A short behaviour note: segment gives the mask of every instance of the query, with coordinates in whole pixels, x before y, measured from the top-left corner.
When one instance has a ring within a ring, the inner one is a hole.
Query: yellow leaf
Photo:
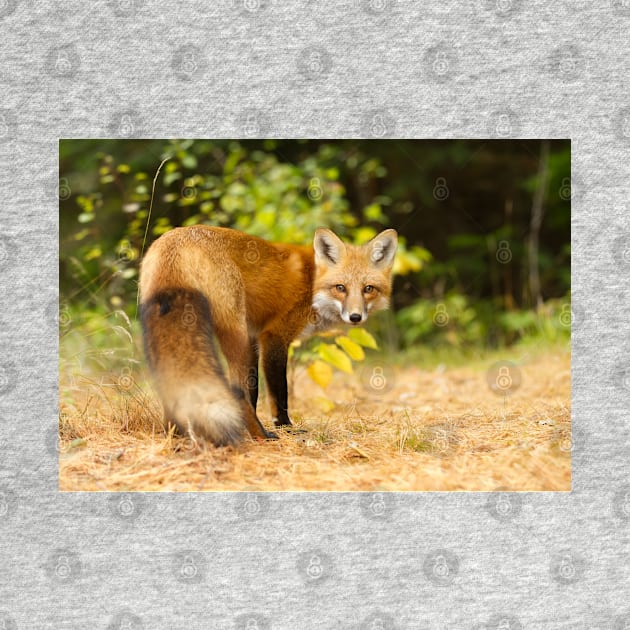
[[[90,249],[84,257],[85,260],[92,260],[96,258],[98,258],[102,255],[102,251],[100,247],[96,246]]]
[[[319,356],[324,360],[340,370],[351,374],[353,370],[351,361],[347,354],[333,344],[320,344],[317,349]]]
[[[358,361],[362,361],[365,357],[365,353],[360,345],[346,336],[338,336],[335,340],[338,346],[339,346],[349,355],[351,359]]]
[[[313,399],[314,404],[322,411],[326,413],[332,411],[335,407],[334,402],[324,396],[320,396]]]
[[[351,340],[364,347],[375,349],[379,349],[376,341],[372,335],[369,332],[362,328],[353,328],[348,331],[348,336]]]
[[[332,368],[326,362],[319,360],[317,360],[307,367],[307,372],[312,380],[323,388],[327,387],[331,380],[332,380],[333,374]]]

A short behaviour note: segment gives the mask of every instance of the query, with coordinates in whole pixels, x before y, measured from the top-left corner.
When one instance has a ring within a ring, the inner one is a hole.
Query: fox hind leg
[[[250,339],[248,369],[248,373],[246,381],[246,385],[252,407],[256,412],[259,388],[259,354],[258,343],[256,339]]]
[[[257,416],[252,402],[257,399],[258,382],[256,369],[255,387],[251,365],[252,355],[252,349],[245,325],[237,327],[233,326],[222,328],[217,327],[217,335],[229,369],[229,381],[233,391],[243,402],[245,420],[248,430],[253,437],[268,439],[276,438],[275,434],[266,431]]]

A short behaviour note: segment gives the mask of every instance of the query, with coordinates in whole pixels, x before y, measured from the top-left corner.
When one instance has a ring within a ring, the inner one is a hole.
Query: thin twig
[[[168,156],[161,162],[157,170],[153,179],[152,189],[149,208],[141,250],[140,255],[140,259],[142,259],[146,243],[151,218],[154,195],[157,178],[164,163],[172,158]],[[136,303],[136,310],[135,319],[137,319],[137,309],[139,301],[139,287],[138,287]]]

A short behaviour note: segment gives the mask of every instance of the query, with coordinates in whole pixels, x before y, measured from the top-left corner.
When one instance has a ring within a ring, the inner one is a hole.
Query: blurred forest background
[[[530,340],[565,343],[570,337],[570,140],[60,140],[60,326],[62,334],[79,329],[97,345],[110,344],[113,329],[123,341],[135,335],[138,269],[141,256],[153,240],[172,227],[200,223],[232,227],[266,239],[295,243],[310,243],[315,228],[326,225],[351,242],[364,243],[386,226],[397,229],[401,238],[391,312],[376,318],[371,328],[389,351],[398,352],[421,347],[426,351],[503,348]],[[104,328],[102,318],[120,321]]]

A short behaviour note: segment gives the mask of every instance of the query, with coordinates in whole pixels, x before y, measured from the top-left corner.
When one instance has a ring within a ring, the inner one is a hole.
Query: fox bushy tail
[[[175,424],[182,433],[206,438],[218,446],[236,443],[242,438],[246,426],[244,420],[244,402],[241,396],[230,387],[220,364],[214,343],[210,306],[206,297],[199,291],[177,288],[162,290],[148,297],[141,305],[141,315],[144,338],[145,351],[165,413],[165,421]]]

